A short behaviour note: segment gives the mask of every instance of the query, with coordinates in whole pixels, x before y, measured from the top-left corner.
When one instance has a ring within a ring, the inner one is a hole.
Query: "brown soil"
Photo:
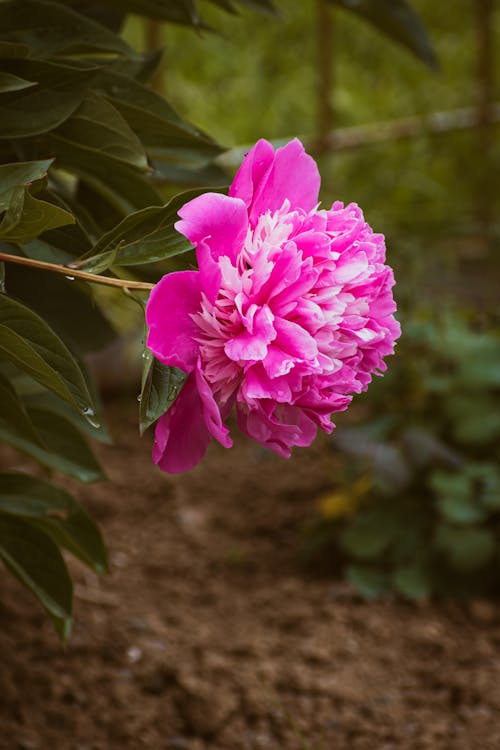
[[[78,566],[72,566],[77,581],[75,631],[67,648],[61,645],[32,599],[8,576],[3,576],[0,610],[0,750],[334,750],[467,750],[500,748],[500,606],[477,601],[466,609],[456,604],[416,606],[393,600],[365,604],[344,584],[333,578],[308,576],[299,565],[296,551],[302,522],[312,515],[315,497],[331,475],[331,455],[320,440],[312,449],[299,451],[288,464],[241,439],[230,454],[214,445],[202,465],[187,475],[169,478],[151,467],[148,442],[137,437],[134,413],[117,405],[111,409],[117,444],[99,450],[113,482],[76,489],[101,524],[111,548],[111,574],[100,581]]]

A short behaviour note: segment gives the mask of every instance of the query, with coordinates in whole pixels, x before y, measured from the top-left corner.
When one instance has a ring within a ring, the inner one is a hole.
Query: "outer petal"
[[[293,446],[309,446],[316,436],[317,428],[313,421],[304,411],[299,408],[285,404],[276,404],[271,401],[261,400],[250,409],[240,402],[237,406],[237,418],[240,429],[246,434],[271,450],[286,458],[290,457]]]
[[[191,469],[201,460],[205,453],[211,438],[210,433],[207,428],[203,411],[203,405],[198,390],[194,371],[188,378],[180,394],[172,406],[158,421],[155,434],[155,443],[153,449],[153,461],[164,471],[168,473],[180,473]]]
[[[229,196],[239,198],[243,200],[247,207],[251,206],[255,193],[271,167],[274,160],[274,149],[271,143],[264,139],[260,139],[256,144],[247,154],[237,172],[229,191]]]
[[[190,315],[199,311],[201,302],[200,275],[197,271],[184,271],[166,274],[152,290],[146,309],[146,319],[149,329],[147,340],[147,346],[164,365],[176,366],[186,372],[191,372],[194,368],[198,354],[198,345],[194,339],[200,333]]]
[[[252,224],[262,214],[269,210],[274,211],[280,209],[287,198],[290,202],[291,208],[301,208],[308,212],[317,206],[320,183],[320,175],[314,159],[306,153],[302,144],[298,139],[294,139],[285,146],[277,150],[272,166],[261,183],[259,189],[255,192],[250,217]]]
[[[196,245],[204,239],[215,261],[221,255],[228,256],[234,263],[247,234],[248,220],[246,207],[244,202],[238,198],[230,197],[216,193],[206,193],[192,200],[183,206],[178,212],[181,219],[175,225],[176,229]]]

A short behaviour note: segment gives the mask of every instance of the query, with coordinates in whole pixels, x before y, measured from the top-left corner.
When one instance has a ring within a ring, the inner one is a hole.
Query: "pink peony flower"
[[[365,391],[373,375],[387,369],[382,357],[392,353],[401,328],[393,315],[396,308],[391,291],[394,281],[392,269],[385,264],[384,236],[372,232],[358,205],[335,202],[330,210],[318,208],[320,177],[315,163],[296,139],[275,151],[267,140],[260,140],[246,156],[227,195],[207,193],[187,203],[180,211],[176,229],[195,244],[199,270],[172,273],[164,276],[152,291],[147,307],[148,347],[162,363],[180,368],[189,375],[176,401],[157,423],[153,459],[165,472],[176,473],[189,469],[201,460],[212,437],[226,447],[233,445],[225,422],[234,406],[240,430],[283,457],[289,457],[293,446],[310,446],[319,428],[330,434],[334,428],[330,415],[346,409],[354,394]]]

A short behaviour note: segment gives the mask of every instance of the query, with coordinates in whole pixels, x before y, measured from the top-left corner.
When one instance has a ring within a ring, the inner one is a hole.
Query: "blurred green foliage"
[[[396,357],[384,378],[372,384],[367,403],[371,414],[352,425],[339,426],[332,442],[344,455],[344,472],[335,481],[347,488],[347,500],[340,505],[331,498],[323,501],[321,517],[309,526],[307,542],[310,553],[319,545],[336,543],[345,557],[347,577],[368,597],[394,589],[411,598],[432,594],[465,595],[500,591],[500,342],[497,331],[483,332],[454,312],[446,312],[432,319],[425,313],[408,323]],[[363,477],[362,492],[356,491]]]
[[[324,202],[339,199],[359,202],[371,224],[386,234],[389,261],[395,268],[403,336],[386,375],[357,400],[362,416],[358,425],[349,424],[353,416],[339,417],[331,446],[343,453],[345,472],[334,480],[317,519],[309,525],[304,544],[309,551],[326,546],[340,549],[348,578],[368,597],[395,590],[412,599],[431,594],[470,594],[497,591],[500,569],[500,340],[498,334],[499,224],[500,197],[496,183],[500,165],[497,124],[488,143],[478,128],[377,143],[320,155]],[[222,33],[203,33],[196,44],[188,45],[185,29],[170,27],[164,31],[165,68],[162,86],[181,111],[228,145],[250,144],[261,136],[279,141],[298,134],[306,138],[317,133],[322,74],[317,65],[316,3],[282,0],[280,19],[223,17],[207,7],[207,17]],[[482,82],[479,72],[480,41],[474,5],[464,0],[449,5],[422,0],[414,3],[430,32],[441,70],[433,76],[415,59],[351,15],[334,9],[332,53],[334,88],[328,93],[333,110],[332,126],[342,128],[476,106]],[[491,20],[494,48],[499,48],[500,6],[494,6]],[[490,90],[492,100],[500,100],[499,76]],[[133,23],[127,33],[139,42],[141,29]]]

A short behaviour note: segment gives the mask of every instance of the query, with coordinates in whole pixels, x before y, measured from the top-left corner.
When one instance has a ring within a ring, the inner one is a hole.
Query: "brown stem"
[[[76,269],[69,265],[63,265],[40,261],[29,258],[4,253],[0,253],[0,262],[3,261],[36,268],[63,275],[68,278],[72,279],[77,278],[90,282],[127,289],[150,290],[155,286],[149,283],[101,276]]]

